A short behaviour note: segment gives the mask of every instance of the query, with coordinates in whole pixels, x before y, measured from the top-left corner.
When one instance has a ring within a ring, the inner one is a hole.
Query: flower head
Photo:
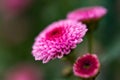
[[[98,74],[100,66],[100,63],[98,59],[97,55],[93,54],[87,54],[83,55],[83,56],[78,58],[76,62],[74,64],[73,69],[74,75],[75,75],[82,78],[90,78],[94,77]]]
[[[107,11],[104,7],[98,6],[93,6],[95,7],[91,7],[81,8],[73,11],[69,13],[68,12],[67,18],[70,19],[78,21],[87,21],[94,20],[98,20],[104,16],[107,12]]]
[[[44,64],[45,63],[46,63],[52,59],[57,58],[61,58],[65,55],[69,54],[71,50],[72,49],[76,48],[76,45],[82,42],[82,39],[85,34],[87,30],[85,25],[81,23],[75,22],[77,21],[67,20],[60,20],[62,21],[55,22],[50,25],[37,36],[35,40],[35,44],[34,42],[32,53],[35,58],[35,60],[42,60]]]

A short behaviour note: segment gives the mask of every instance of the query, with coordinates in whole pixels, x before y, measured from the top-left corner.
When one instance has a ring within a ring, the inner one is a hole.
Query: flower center
[[[50,34],[54,36],[54,35],[58,35],[59,33],[59,31],[55,30]]]
[[[55,28],[47,33],[46,36],[47,39],[52,40],[50,39],[54,40],[53,39],[61,37],[63,35],[63,31],[64,31],[63,27],[57,27],[59,28]]]
[[[83,68],[88,69],[89,69],[91,65],[89,61],[85,61],[83,67]]]

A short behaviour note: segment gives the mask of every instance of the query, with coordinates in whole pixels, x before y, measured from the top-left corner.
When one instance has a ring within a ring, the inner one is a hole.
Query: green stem
[[[72,67],[74,62],[75,62],[76,56],[74,53],[76,51],[72,50],[71,52],[72,53],[68,55],[63,58],[63,60],[69,62],[70,67]],[[73,73],[72,69],[69,69],[69,72],[66,74],[64,74],[64,77],[69,77],[73,75]]]
[[[93,47],[92,49],[93,45],[93,33],[97,28],[98,22],[100,21],[92,21],[94,22],[87,23],[88,31],[87,35],[88,37],[88,51],[89,53],[93,53]]]
[[[85,23],[87,26],[88,30],[87,34],[88,44],[88,51],[89,53],[93,53],[93,47],[92,49],[93,45],[93,33],[97,28],[99,20],[93,21],[95,20],[88,22],[82,22]]]
[[[95,80],[95,78],[89,78],[87,79],[81,79],[84,80]]]
[[[72,54],[70,54],[65,57],[68,62],[69,62],[72,66],[75,61],[76,57],[74,52],[76,51],[74,50],[72,50],[71,53]]]
[[[93,47],[92,49],[93,41],[93,35],[92,31],[89,31],[88,34],[88,52],[90,53],[94,52],[92,51]]]

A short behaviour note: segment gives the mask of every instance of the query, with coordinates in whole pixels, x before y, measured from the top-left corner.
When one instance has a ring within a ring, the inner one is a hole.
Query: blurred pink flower
[[[55,22],[50,25],[42,32],[36,37],[35,42],[33,46],[33,48],[32,53],[35,58],[35,60],[43,60],[43,63],[46,63],[52,59],[57,58],[61,58],[65,55],[69,54],[71,50],[72,49],[76,48],[76,45],[82,42],[82,39],[85,34],[87,30],[85,25],[81,23],[75,22],[77,21],[65,20],[60,20],[62,21]]]
[[[0,3],[0,11],[3,17],[3,18],[7,19],[11,18],[15,16],[15,17],[22,14],[29,8],[30,8],[31,4],[32,4],[32,0],[1,0]]]
[[[100,66],[100,63],[98,58],[97,55],[93,54],[88,54],[90,53],[83,55],[83,56],[78,58],[74,64],[73,69],[74,75],[75,75],[82,78],[90,78],[94,77],[98,74]]]
[[[92,7],[87,7],[78,9],[73,11],[69,13],[68,12],[67,18],[70,19],[78,21],[87,21],[94,20],[98,20],[104,16],[107,12],[106,8],[99,6],[96,6]]]
[[[3,1],[4,7],[6,7],[7,10],[12,11],[18,11],[23,9],[23,10],[28,7],[31,3],[31,0],[5,0]]]
[[[20,64],[16,66],[9,70],[6,76],[5,75],[5,80],[43,80],[42,74],[41,73],[38,68],[39,67],[33,66],[33,64]]]

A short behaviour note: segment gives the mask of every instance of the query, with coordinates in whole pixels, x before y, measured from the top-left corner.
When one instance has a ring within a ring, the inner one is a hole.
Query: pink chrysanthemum
[[[44,64],[45,63],[46,63],[52,59],[57,58],[62,58],[64,54],[65,55],[69,54],[71,50],[72,49],[76,48],[76,46],[77,44],[82,42],[82,39],[85,34],[87,30],[85,25],[81,23],[75,22],[77,21],[67,20],[60,20],[62,21],[55,22],[50,25],[42,32],[36,37],[35,42],[33,46],[33,48],[32,53],[35,58],[35,60],[42,60]]]
[[[90,78],[94,77],[98,74],[100,66],[100,63],[98,58],[97,55],[93,54],[87,54],[83,55],[83,56],[78,58],[77,60],[74,64],[73,69],[74,75],[75,75],[82,78]]]
[[[107,11],[104,7],[98,6],[93,6],[95,7],[91,7],[81,8],[73,11],[69,13],[68,12],[67,18],[70,19],[78,21],[87,21],[94,20],[98,20],[104,16],[107,12]]]

